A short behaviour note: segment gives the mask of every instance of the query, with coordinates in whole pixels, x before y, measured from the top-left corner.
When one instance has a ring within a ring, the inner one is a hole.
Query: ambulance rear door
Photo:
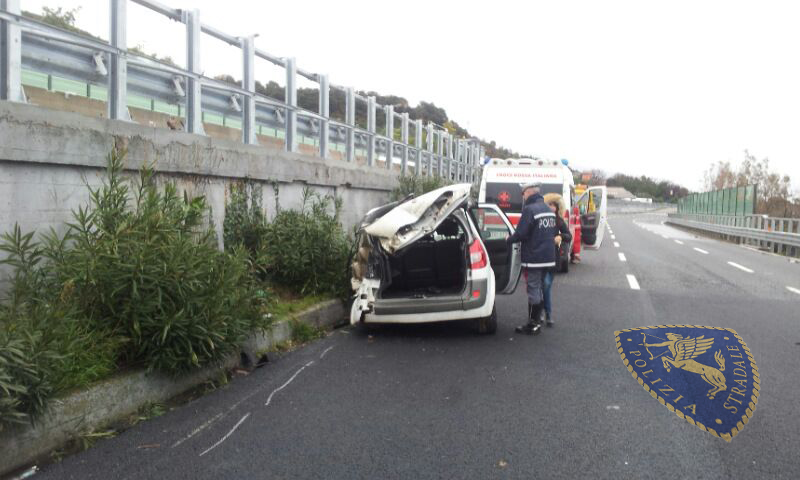
[[[582,244],[589,248],[597,249],[601,245],[606,227],[607,219],[607,188],[603,186],[590,187],[580,196],[576,202],[580,212],[581,232]]]

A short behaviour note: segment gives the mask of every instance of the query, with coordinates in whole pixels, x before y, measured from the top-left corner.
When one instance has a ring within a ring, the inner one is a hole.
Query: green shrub
[[[155,185],[152,169],[142,168],[133,195],[122,177],[122,162],[119,156],[112,154],[104,186],[91,190],[91,209],[78,209],[66,242],[73,246],[60,252],[61,260],[55,263],[60,284],[71,286],[71,298],[97,328],[109,329],[123,340],[122,362],[173,373],[184,371],[219,360],[234,349],[246,335],[261,324],[255,286],[249,274],[247,253],[238,249],[229,254],[218,250],[213,231],[205,224],[208,208],[203,197],[190,198],[179,195],[174,184],[168,183],[161,190]]]
[[[393,201],[400,200],[411,194],[418,196],[428,192],[442,187],[453,183],[442,177],[435,176],[401,175],[398,179],[398,186],[391,193],[389,198]]]
[[[262,189],[260,184],[250,181],[232,184],[230,188],[230,200],[226,203],[223,227],[223,238],[226,251],[232,251],[239,246],[246,249],[256,276],[261,280],[265,280],[264,261],[260,258],[264,253],[264,242],[268,225],[262,205]]]
[[[41,412],[48,397],[106,376],[116,369],[137,366],[175,374],[217,361],[236,349],[247,334],[267,323],[261,312],[264,300],[251,274],[247,250],[240,248],[221,253],[207,224],[208,208],[203,198],[180,196],[172,183],[158,189],[151,170],[143,168],[135,183],[124,180],[121,155],[111,154],[104,185],[90,191],[90,206],[76,210],[64,236],[50,232],[39,242],[32,241],[32,234],[22,234],[19,228],[3,236],[0,246],[13,270],[8,298],[0,307],[0,423],[26,420]]]
[[[303,295],[326,294],[341,296],[348,296],[350,287],[349,263],[353,252],[353,242],[343,229],[339,221],[339,215],[341,208],[341,200],[328,196],[323,196],[306,187],[303,193],[301,210],[285,210],[279,209],[273,221],[267,227],[264,239],[264,268],[273,282]]]
[[[92,327],[87,318],[79,314],[75,306],[66,300],[65,291],[53,281],[52,263],[47,260],[56,248],[52,243],[56,236],[51,232],[42,244],[32,241],[32,234],[23,235],[16,225],[14,231],[4,234],[0,240],[0,249],[8,255],[3,263],[10,265],[14,271],[7,300],[0,307],[0,392],[0,429],[3,423],[15,423],[29,420],[44,410],[48,398],[56,393],[87,384],[113,372],[116,367],[115,340],[104,331]]]

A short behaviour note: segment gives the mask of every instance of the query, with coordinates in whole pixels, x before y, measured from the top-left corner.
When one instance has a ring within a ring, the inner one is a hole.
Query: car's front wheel
[[[497,316],[496,307],[494,305],[490,316],[481,318],[477,320],[477,330],[479,334],[495,334],[497,330]]]

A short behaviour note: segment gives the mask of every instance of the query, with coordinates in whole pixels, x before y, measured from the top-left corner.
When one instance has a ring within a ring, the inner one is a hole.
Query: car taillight
[[[472,270],[485,268],[487,264],[486,254],[480,241],[481,240],[476,239],[470,246],[469,248],[471,267]]]

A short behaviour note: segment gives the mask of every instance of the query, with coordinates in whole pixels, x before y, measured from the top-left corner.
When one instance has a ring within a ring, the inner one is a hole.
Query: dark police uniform
[[[556,263],[554,244],[554,238],[557,232],[556,216],[544,202],[543,196],[537,193],[529,196],[525,202],[520,219],[515,232],[509,239],[509,243],[522,242],[521,253],[522,267],[525,273],[527,281],[528,307],[528,322],[526,326],[517,328],[517,332],[535,334],[540,332],[540,317],[543,306],[543,297],[542,286],[543,276],[547,269],[554,267]]]

